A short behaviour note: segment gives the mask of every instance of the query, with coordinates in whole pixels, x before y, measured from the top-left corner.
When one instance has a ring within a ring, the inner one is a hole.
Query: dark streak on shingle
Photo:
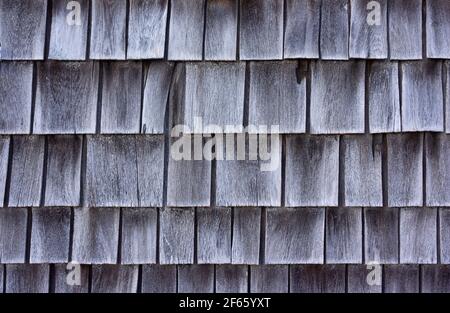
[[[345,265],[292,265],[290,271],[291,281],[291,287],[290,292],[295,293],[345,293]]]
[[[27,209],[23,208],[0,208],[0,262],[4,264],[13,263],[24,263],[25,259],[26,249],[27,221]]]
[[[6,186],[7,176],[8,166],[10,147],[10,137],[0,136],[0,207],[2,207],[4,203],[4,201],[6,190]]]

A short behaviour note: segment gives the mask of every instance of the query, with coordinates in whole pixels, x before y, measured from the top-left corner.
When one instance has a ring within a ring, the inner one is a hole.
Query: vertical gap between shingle
[[[175,272],[176,276],[175,274],[176,278],[175,276],[176,289],[176,293],[180,292],[179,291],[179,278],[178,280],[179,274],[179,267],[178,265],[174,265],[175,267]]]
[[[240,23],[241,9],[241,5],[240,0],[237,0],[237,21],[236,40],[236,60],[240,60]]]
[[[205,50],[206,30],[207,16],[207,12],[208,0],[204,0],[203,13],[203,25],[202,44],[202,60],[205,60]]]
[[[318,51],[319,61],[322,57],[321,45],[322,29],[322,5],[323,5],[322,1],[320,1],[319,14],[319,26],[318,41],[317,43],[318,47]]]
[[[7,266],[8,265],[4,264],[2,269],[3,273],[3,282],[2,287],[3,293],[6,293],[6,289],[7,273]]]
[[[142,273],[143,265],[138,265],[138,274],[137,289],[137,293],[142,293]]]
[[[286,293],[291,293],[291,277],[290,273],[291,269],[291,265],[288,264],[287,267],[288,268],[287,287],[288,292]]]
[[[247,275],[248,273],[247,280],[247,293],[250,293],[251,291],[251,266],[249,265],[247,265]]]
[[[72,255],[73,247],[72,249],[73,243],[74,224],[74,208],[70,208],[70,217],[69,236],[69,242],[68,253],[68,257],[69,263],[72,262]]]
[[[197,254],[198,246],[198,237],[197,233],[198,229],[197,216],[197,208],[192,209],[194,210],[194,262],[192,263],[197,264],[198,262],[198,252]]]
[[[30,123],[29,132],[31,134],[33,134],[34,130],[34,126],[35,108],[36,99],[37,81],[37,62],[33,62],[32,79],[32,84],[31,103]]]
[[[79,205],[84,206],[88,205],[87,204],[86,191],[86,181],[87,159],[87,141],[88,139],[86,135],[83,135],[82,140],[82,149],[81,162],[80,167],[81,165],[80,174],[80,194]]]
[[[47,176],[48,156],[48,138],[46,135],[44,138],[44,158],[43,162],[42,179],[40,199],[40,206],[43,207],[45,206],[45,197],[47,181]]]
[[[287,1],[285,0],[283,2],[283,24],[282,41],[282,52],[281,50],[282,59],[284,59],[285,41],[286,23],[287,15],[286,10],[287,12]]]
[[[310,128],[311,121],[310,117],[311,107],[311,61],[306,61],[307,66],[306,85],[306,110],[305,115],[306,113],[305,120],[305,131],[306,133],[310,133]]]
[[[370,129],[369,108],[369,75],[372,63],[372,61],[366,60],[365,63],[365,99],[364,108],[365,130],[365,134],[369,134],[370,133]]]
[[[444,131],[449,132],[450,132],[450,129],[447,129],[446,124],[447,126],[447,118],[446,114],[447,104],[447,98],[446,87],[448,83],[447,78],[448,72],[448,63],[446,62],[442,62],[442,84],[443,104],[443,115]]]
[[[159,245],[160,241],[160,208],[157,208],[156,211],[157,211],[156,232],[156,259],[155,263],[158,264],[160,263],[160,258],[159,253],[160,255],[160,249]]]
[[[233,255],[233,243],[234,231],[233,233],[234,225],[234,221],[235,209],[233,206],[231,209],[230,207],[231,213],[230,230],[230,263],[232,263]]]
[[[386,25],[387,39],[387,55],[388,61],[391,61],[391,52],[390,45],[391,47],[390,40],[390,14],[389,1],[387,1],[386,15],[387,27]]]
[[[260,208],[261,212],[260,229],[260,245],[259,258],[259,262],[261,265],[265,264],[265,249],[266,229],[266,208]]]
[[[364,208],[360,208],[361,212],[361,217],[362,235],[362,264],[365,264],[365,225],[364,221],[365,217],[365,213]]]
[[[47,1],[46,25],[45,34],[44,53],[44,59],[48,59],[50,42],[50,38],[52,19],[52,7],[53,1]]]
[[[326,234],[327,230],[327,216],[328,208],[324,208],[323,210],[324,210],[323,233],[323,263],[326,264],[327,264],[327,260],[326,256],[327,250],[327,238]]]
[[[281,203],[281,207],[285,207],[285,190],[286,168],[285,170],[286,164],[286,136],[282,134],[281,139],[282,148],[281,157]]]
[[[403,62],[398,62],[398,73],[399,93],[399,101],[400,121],[400,132],[404,131],[403,130],[403,96],[402,92],[403,88],[403,74],[402,72]]]
[[[344,174],[345,168],[345,147],[344,145],[345,137],[344,135],[340,135],[338,139],[339,141],[339,169],[338,167],[339,174],[338,179],[339,183],[338,192],[338,206],[340,207],[344,207],[345,205],[345,172]]]
[[[102,107],[103,79],[103,68],[104,64],[103,62],[99,62],[99,71],[98,90],[98,97],[96,123],[96,134],[100,134],[101,130],[102,114]]]
[[[422,45],[422,59],[427,58],[427,51],[426,42],[427,38],[426,31],[426,6],[425,4],[426,0],[423,0],[422,3]]]
[[[125,59],[128,59],[128,40],[129,36],[128,32],[129,28],[129,22],[130,4],[130,0],[126,0],[126,15],[125,32]]]
[[[426,195],[427,192],[426,191],[427,187],[426,182],[426,174],[427,170],[426,161],[426,153],[427,137],[424,132],[423,134],[422,132],[422,143],[423,141],[422,148],[422,199],[422,206],[425,207],[427,202]]]
[[[381,265],[382,273],[381,282],[382,284],[381,289],[381,293],[385,293],[386,276],[386,272],[385,267],[387,265]]]
[[[386,134],[382,134],[382,189],[383,207],[386,208],[388,207],[388,163],[387,142],[387,136]]]
[[[53,264],[49,264],[49,288],[48,293],[55,293],[55,265]]]
[[[398,251],[397,260],[398,258],[397,263],[400,264],[401,260],[401,228],[401,208],[397,208],[398,212],[397,217],[397,226],[398,230],[397,239],[397,247]]]
[[[171,10],[171,0],[168,0],[167,3],[167,15],[166,24],[165,41],[164,46],[165,44],[164,51],[164,59],[167,60],[168,58],[169,40],[170,28]]]
[[[440,231],[440,214],[442,209],[441,208],[437,208],[436,211],[437,211],[436,218],[436,234],[437,252],[437,264],[440,264],[441,262],[441,250]]]
[[[88,267],[88,293],[92,293],[92,265],[87,265]]]
[[[27,221],[26,238],[26,242],[25,259],[25,263],[29,264],[30,262],[31,243],[32,223],[32,208],[27,208]]]
[[[217,156],[216,156],[210,161],[211,163],[211,176],[210,195],[210,206],[215,208],[216,204],[216,174],[217,160]],[[211,155],[216,155],[217,152],[216,145],[212,145],[214,146],[211,148],[215,150],[211,151],[213,154]],[[216,141],[217,134],[216,136],[215,134],[212,140]]]
[[[146,129],[143,125],[143,119],[144,99],[144,95],[146,83],[146,81],[149,69],[147,65],[148,64],[143,61],[141,63],[141,86],[140,103],[139,124],[139,133],[143,133],[144,134],[146,133]]]
[[[90,48],[91,42],[90,42],[92,23],[92,1],[88,1],[88,16],[87,35],[86,44],[85,59],[88,60],[90,56]]]
[[[4,200],[3,207],[8,207],[9,205],[10,190],[11,184],[12,168],[13,158],[13,154],[14,136],[10,136],[9,145],[8,156],[7,173],[6,177],[5,186]]]
[[[250,89],[249,91],[250,83],[250,68],[251,62],[246,62],[245,75],[244,95],[244,101],[243,120],[243,127],[247,127],[249,123],[249,101]]]
[[[345,293],[348,293],[348,266],[347,264],[343,266],[345,266],[345,278],[344,276],[345,284]]]
[[[213,266],[213,293],[214,293],[218,292],[216,290],[216,275],[217,277],[216,272],[217,268],[215,264]]]
[[[350,35],[351,23],[351,18],[352,14],[351,5],[351,1],[349,0],[347,0],[347,13],[348,11],[347,18],[347,29],[348,33],[347,38],[347,60],[350,56],[350,39],[351,33]]]
[[[422,265],[419,264],[418,266],[419,266],[418,284],[419,286],[419,293],[422,293],[423,292],[422,287],[422,278],[423,270]]]
[[[118,236],[117,255],[117,264],[121,264],[122,258],[122,251],[121,247],[122,241],[122,228],[123,212],[123,208],[119,208],[119,223]]]

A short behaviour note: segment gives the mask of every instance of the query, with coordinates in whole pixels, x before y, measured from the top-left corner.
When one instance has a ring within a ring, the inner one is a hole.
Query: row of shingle
[[[248,293],[367,293],[450,293],[450,267],[441,265],[386,265],[378,268],[364,265],[283,265],[279,266],[267,265],[248,266],[232,265],[188,265],[170,266],[158,265],[128,266],[105,265],[81,266],[79,273],[80,282],[76,285],[68,285],[67,277],[73,277],[74,265],[56,264],[54,265],[12,265],[0,266],[0,293],[3,289],[2,276],[6,273],[5,293],[12,293],[133,293],[139,292],[146,293]]]
[[[450,210],[431,208],[265,208],[171,208],[158,209],[150,208],[36,208],[32,209],[18,208],[1,208],[0,213],[0,263],[63,263],[71,260],[83,264],[309,264],[370,264],[374,263],[389,264],[450,264]]]
[[[187,2],[183,0],[161,0],[155,1],[127,0],[80,0],[74,3],[68,0],[0,0],[0,39],[2,46],[0,58],[22,60],[44,58],[70,60],[101,59],[160,59],[166,57],[170,60],[237,60],[300,58],[343,59],[356,58],[420,59],[425,56],[432,58],[450,58],[450,6],[447,0],[424,1],[420,0],[381,0],[374,4],[367,0],[245,0],[196,0]],[[45,51],[46,34],[48,38],[48,56]],[[426,33],[426,44],[422,39],[422,32]],[[426,14],[422,14],[423,6]]]
[[[442,61],[417,61],[404,63],[381,61],[319,61],[307,62],[284,61],[280,62],[253,62],[213,63],[209,62],[189,63],[179,63],[174,72],[174,64],[166,62],[38,62],[34,71],[32,62],[0,62],[0,134],[92,134],[97,132],[109,134],[163,133],[169,105],[172,126],[179,124],[187,126],[185,132],[200,133],[208,132],[207,126],[215,125],[221,128],[215,132],[240,132],[244,126],[256,126],[256,132],[305,133],[321,134],[402,132],[423,131],[450,132],[450,72]],[[202,125],[196,126],[195,121],[201,119]]]
[[[0,202],[6,207],[70,206],[101,207],[202,207],[214,206],[225,207],[241,206],[334,207],[339,205],[349,207],[381,207],[450,206],[450,136],[445,134],[414,134],[323,136],[295,135],[271,139],[270,160],[264,160],[262,154],[252,161],[248,152],[251,145],[249,139],[244,139],[247,153],[245,160],[227,158],[228,151],[222,160],[176,160],[172,145],[165,156],[163,135],[116,135],[112,136],[96,135],[83,137],[79,136],[24,136],[0,137]],[[238,143],[242,135],[234,135]],[[259,151],[264,150],[260,140]],[[206,145],[199,148],[208,150]]]

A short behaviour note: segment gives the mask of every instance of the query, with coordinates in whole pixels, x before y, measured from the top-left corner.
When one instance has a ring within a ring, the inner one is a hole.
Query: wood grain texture
[[[146,0],[131,0],[129,3],[128,41],[127,46],[127,59],[161,59],[164,57],[165,49],[166,31],[168,8],[168,0],[144,1]]]
[[[166,119],[166,109],[168,101],[170,87],[174,68],[174,64],[169,62],[153,62],[149,63],[144,63],[144,74],[143,99],[142,118],[141,133],[160,134],[164,133],[164,123]]]
[[[384,293],[419,293],[419,265],[384,265]]]
[[[120,214],[119,209],[113,208],[74,208],[74,215],[73,237],[72,252],[72,260],[79,263],[86,264],[113,264],[117,263],[119,232],[119,219]]]
[[[370,5],[371,0],[350,0],[351,11],[350,18],[350,31],[349,50],[350,58],[375,59],[384,59],[388,57],[387,18],[387,0],[382,0],[377,2],[379,9],[375,12],[379,14],[379,22],[373,24],[374,20],[375,19],[368,14],[375,11],[374,6]]]
[[[257,149],[250,148],[251,142],[256,143],[256,139],[245,139],[245,160],[237,160],[237,157],[232,160],[225,158],[216,162],[216,206],[281,206],[281,161],[281,145],[279,137],[274,137],[270,136],[265,138],[267,143],[267,151],[270,151],[272,157],[271,164],[273,166],[270,170],[262,171],[263,165],[269,165],[267,161],[261,160],[261,149],[266,151],[261,146],[261,136],[259,139],[259,152],[256,156],[257,160],[250,160],[251,155],[248,151]],[[234,155],[239,156],[238,148],[236,143],[233,151]],[[237,140],[244,140],[243,135],[237,135]],[[255,156],[256,152],[254,151],[252,155]]]
[[[311,125],[311,133],[315,134],[344,133],[364,133],[364,122],[365,66],[364,61],[356,61],[340,62],[336,61],[330,62],[319,61],[311,63],[311,107],[310,111]]]
[[[288,293],[288,288],[289,270],[287,265],[259,265],[257,266],[250,266],[250,293]]]
[[[450,266],[446,265],[436,265],[432,266],[428,265],[423,265],[421,275],[422,280],[421,291],[423,293],[450,293]]]
[[[399,257],[398,245],[399,231],[398,227],[399,223],[399,210],[396,208],[365,208],[364,213],[364,259],[367,264],[393,264],[398,263]]]
[[[348,47],[349,37],[349,0],[323,0],[321,7],[320,43],[320,53],[322,59],[343,60],[347,60],[349,55]]]
[[[13,207],[35,206],[39,206],[40,202],[42,181],[44,162],[44,137],[36,136],[15,136],[12,141],[13,156],[12,157],[11,175],[8,206]]]
[[[305,206],[338,206],[338,200],[339,162],[339,137],[335,136],[306,136],[288,136],[286,140],[286,151],[285,204],[288,207]]]
[[[171,11],[169,25],[168,60],[202,60],[203,54],[204,13],[206,0],[195,0],[187,2],[183,0],[171,0]]]
[[[78,270],[75,264],[54,264],[54,283],[55,293],[59,294],[68,293],[66,294],[81,293],[88,293],[89,285],[89,265],[81,265]],[[81,280],[77,281],[78,277]]]
[[[423,203],[423,169],[422,165],[423,151],[423,134],[391,134],[387,136],[387,155],[388,205],[390,207],[413,206],[421,206]]]
[[[177,293],[177,270],[176,265],[161,265],[142,265],[142,293]]]
[[[126,58],[126,27],[127,22],[126,18],[127,12],[127,1],[123,0],[96,0],[92,2],[90,46],[90,53],[89,55],[91,59],[105,59],[122,60]]]
[[[0,38],[1,44],[0,59],[5,60],[40,60],[44,59],[44,51],[47,15],[47,0],[27,0],[23,1],[9,0],[0,0]]]
[[[4,265],[2,265],[4,264],[0,265],[0,284],[2,287],[0,289],[0,293],[4,293],[4,287],[3,289],[4,283]]]
[[[233,208],[233,225],[232,248],[232,264],[259,264],[260,247],[261,213],[261,208]]]
[[[431,208],[402,208],[400,211],[400,263],[405,264],[433,264],[437,262],[437,209]]]
[[[179,265],[178,268],[178,293],[210,293],[214,292],[214,265]]]
[[[232,233],[231,222],[231,208],[197,208],[197,264],[231,264],[231,250],[232,246],[231,237]]]
[[[238,0],[207,0],[206,9],[205,34],[204,52],[205,60],[216,60],[231,61],[236,60],[237,46],[236,39],[237,41],[238,11]]]
[[[215,284],[217,293],[248,293],[248,273],[249,269],[247,265],[216,265],[216,273],[215,275],[216,279]]]
[[[447,208],[441,208],[438,213],[439,215],[439,246],[438,244],[439,249],[440,263],[445,264],[450,264],[450,210]]]
[[[265,247],[265,264],[322,264],[324,255],[324,238],[325,216],[325,209],[319,208],[275,208],[271,209],[267,209]]]
[[[447,74],[446,76],[445,93],[445,99],[446,115],[445,119],[446,123],[446,127],[445,125],[447,135],[448,134],[450,134],[450,62],[446,61],[444,64],[445,66],[445,70]]]
[[[30,62],[1,62],[0,65],[0,88],[0,110],[2,113],[0,116],[0,134],[26,134],[30,132],[31,118],[32,90],[33,64]]]
[[[398,62],[373,61],[369,65],[368,90],[365,91],[368,95],[369,117],[369,129],[370,133],[401,132],[401,118],[399,77]]]
[[[122,265],[92,265],[92,293],[136,293],[138,284],[138,266]]]
[[[377,270],[367,265],[348,265],[347,275],[348,293],[382,293],[382,281],[371,281],[371,275],[377,275],[372,272]],[[380,272],[381,274],[381,267]]]
[[[383,205],[382,181],[382,137],[378,135],[351,135],[342,137],[344,164],[344,200],[345,206],[376,206],[378,207]]]
[[[284,48],[284,58],[319,58],[319,45],[320,23],[320,10],[321,0],[308,0],[304,1],[292,0],[285,0],[285,13]]]
[[[0,206],[3,206],[6,189],[7,172],[8,168],[8,162],[10,147],[10,137],[2,136],[0,136]]]
[[[50,35],[49,51],[48,58],[56,60],[86,60],[87,48],[89,17],[89,0],[82,0],[78,1],[78,5],[74,4],[67,0],[52,0],[52,10]]]
[[[160,264],[192,264],[194,261],[194,240],[195,228],[194,224],[195,214],[195,209],[175,208],[165,208],[160,210],[160,223],[159,242]]]
[[[5,293],[49,293],[50,270],[50,266],[47,264],[12,264],[10,265],[6,265],[6,286]]]
[[[422,0],[396,0],[388,2],[389,20],[389,31],[390,53],[390,58],[395,60],[422,59]]]
[[[346,273],[345,269],[345,265],[292,265],[290,268],[290,293],[345,293],[345,277]]]
[[[256,125],[254,126],[266,125],[270,132],[275,132],[269,129],[274,125],[279,126],[279,133],[304,133],[306,130],[306,77],[302,77],[300,81],[297,75],[298,68],[308,66],[305,64],[300,65],[295,61],[285,61],[283,62],[250,62],[250,69],[249,98],[249,125]]]
[[[363,211],[359,208],[328,208],[326,214],[326,262],[333,264],[340,264],[344,263],[353,264],[362,262],[362,220],[361,215]]]
[[[47,169],[46,177],[45,198],[44,202],[45,206],[80,206],[80,192],[82,147],[83,141],[82,136],[50,136],[48,140]]]
[[[278,59],[282,59],[283,55],[283,0],[270,0],[261,2],[257,0],[248,0],[240,2],[239,55],[241,60],[262,60],[266,59],[271,60]]]
[[[101,133],[112,134],[128,134],[139,133],[140,127],[141,104],[142,62],[113,62],[103,62],[103,78],[101,115]]]
[[[116,136],[90,136],[87,140],[87,199],[88,205],[96,207],[162,207],[163,190],[164,138],[160,136]]]
[[[426,206],[450,206],[450,193],[448,192],[450,189],[450,135],[442,134],[437,134],[427,133],[425,137],[426,171],[425,170],[426,179],[425,183],[426,185]]]
[[[36,99],[33,131],[37,134],[74,134],[95,133],[98,90],[99,68],[99,64],[95,62],[48,62],[37,63],[37,76]]]
[[[32,220],[30,252],[30,263],[67,263],[69,256],[69,250],[70,222],[71,208],[34,208],[32,211]]]
[[[442,63],[434,61],[423,61],[421,62],[406,62],[401,64],[402,78],[402,86],[401,90],[402,104],[402,131],[444,131],[444,115],[443,117],[444,108],[442,78]]]
[[[0,208],[0,261],[2,264],[15,263],[25,263],[26,249],[27,227],[27,218],[28,216],[27,209],[23,208]]]
[[[149,208],[128,208],[122,210],[121,250],[121,264],[141,264],[156,263],[157,243],[157,209]]]
[[[444,58],[446,59],[450,58],[450,2],[445,0],[435,0],[431,1],[426,1],[426,36],[427,58]]]

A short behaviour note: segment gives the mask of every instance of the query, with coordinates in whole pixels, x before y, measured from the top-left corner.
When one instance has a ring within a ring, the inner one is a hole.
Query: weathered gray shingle
[[[87,55],[87,46],[89,18],[89,0],[80,0],[75,2],[67,0],[52,0],[52,9],[49,51],[48,58],[58,60],[85,60]]]
[[[339,148],[339,138],[336,136],[306,136],[288,136],[286,142],[286,163],[285,204],[288,207],[303,206],[338,206],[338,200]]]
[[[72,263],[70,264],[54,264],[54,288],[55,293],[88,293],[89,285],[89,272],[90,266],[86,265],[82,265],[78,267],[77,264]]]
[[[7,175],[9,157],[10,145],[10,137],[0,136],[0,207],[3,206],[5,196]]]
[[[10,265],[6,265],[6,286],[5,293],[49,293],[50,271],[50,265],[46,264],[12,264]]]
[[[98,90],[99,68],[99,64],[95,62],[64,62],[51,61],[38,63],[37,68],[37,76],[36,99],[34,121],[34,133],[39,134],[66,134],[95,133]]]
[[[30,132],[31,118],[32,91],[33,64],[29,62],[0,62],[0,100],[0,113],[0,134],[26,134]]]
[[[450,293],[450,266],[446,265],[435,265],[437,266],[423,265],[421,273],[421,282],[422,280],[421,289],[421,293]]]
[[[265,251],[265,264],[306,264],[315,263],[319,264],[323,263],[325,215],[325,209],[319,208],[290,208],[286,209],[282,208],[276,208],[272,209],[267,209],[266,226]]]
[[[435,0],[431,1],[426,1],[426,32],[427,58],[450,58],[450,2],[446,0]]]
[[[445,264],[450,264],[450,210],[445,208],[441,208],[443,209],[439,209],[439,245],[440,251],[438,251],[440,258],[440,263]]]
[[[282,59],[283,55],[283,0],[270,0],[264,1],[252,0],[240,1],[239,53],[241,60]]]
[[[214,265],[179,265],[178,268],[178,293],[212,293],[214,290]]]
[[[216,280],[215,284],[217,293],[248,293],[248,266],[244,265],[217,265],[216,268],[216,275],[215,273]]]
[[[138,0],[131,0],[129,8],[128,40],[127,47],[127,59],[161,59],[164,57],[165,49],[166,31],[168,7],[168,0],[158,0],[154,1]]]
[[[69,244],[70,222],[71,208],[34,208],[32,212],[32,216],[30,263],[64,263],[68,261],[69,255]]]
[[[92,293],[137,293],[138,277],[138,266],[122,265],[92,265]]]
[[[288,291],[289,270],[287,265],[259,265],[257,266],[250,266],[250,272],[251,270],[250,279],[250,293],[287,293]]]
[[[321,5],[320,50],[321,59],[327,59],[344,60],[348,59],[349,49],[348,43],[349,31],[349,0],[327,0]]]
[[[382,277],[376,277],[382,273],[380,265],[376,265],[372,266],[368,265],[348,265],[347,273],[348,289],[348,293],[382,293]]]
[[[365,65],[364,61],[318,61],[311,63],[312,76],[311,81],[311,133],[315,134],[330,133],[364,133],[364,121]]]
[[[232,248],[232,264],[259,264],[260,252],[261,208],[233,208],[233,225]]]
[[[384,268],[384,293],[419,293],[419,265],[385,265]]]
[[[4,264],[13,263],[25,263],[27,230],[27,209],[23,208],[0,208],[0,262]]]
[[[290,268],[290,292],[295,293],[345,293],[345,277],[346,273],[345,269],[345,265],[292,265]]]
[[[444,64],[445,66],[445,70],[447,74],[445,78],[446,82],[445,89],[445,102],[444,106],[446,107],[445,119],[446,123],[445,129],[447,134],[450,134],[450,64],[447,60]]]
[[[426,187],[426,206],[450,206],[450,135],[442,134],[434,134],[428,133],[425,135],[426,155],[426,179],[425,183]]]
[[[0,0],[0,40],[1,44],[0,59],[9,60],[40,60],[44,59],[44,52],[47,12],[47,0],[28,0],[24,1],[10,0]]]
[[[142,270],[142,293],[173,293],[177,292],[177,269],[176,265],[161,265],[143,265]]]

